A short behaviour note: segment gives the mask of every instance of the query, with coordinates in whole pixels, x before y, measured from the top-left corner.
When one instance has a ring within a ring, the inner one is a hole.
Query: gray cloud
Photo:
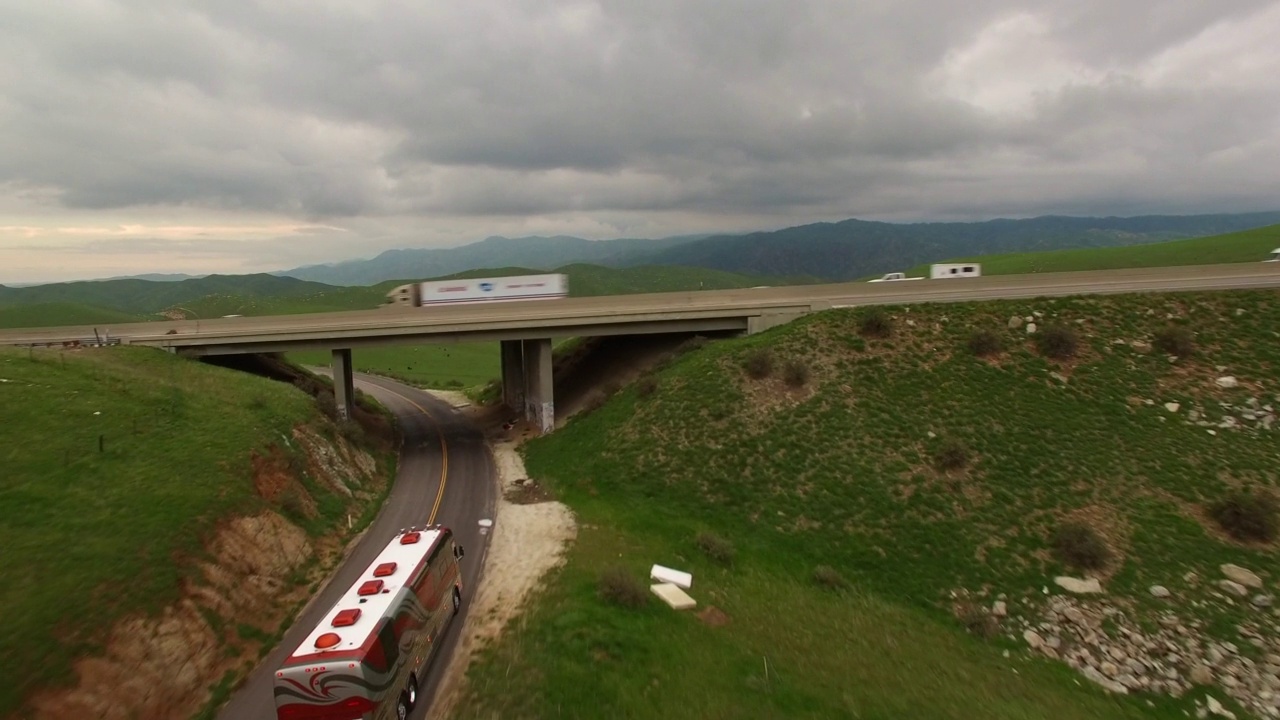
[[[54,224],[60,210],[119,213],[139,208],[346,224],[367,233],[357,250],[415,238],[458,241],[523,222],[598,232],[614,227],[647,228],[654,234],[716,227],[741,228],[766,217],[784,224],[852,216],[912,219],[1071,212],[1187,212],[1270,208],[1280,188],[1280,95],[1274,88],[1280,4],[1255,0],[1176,0],[1156,6],[1138,0],[946,3],[820,0],[619,0],[399,3],[351,0],[312,4],[230,2],[200,5],[138,0],[104,0],[92,3],[9,3],[0,17],[0,195],[44,198],[34,213]]]

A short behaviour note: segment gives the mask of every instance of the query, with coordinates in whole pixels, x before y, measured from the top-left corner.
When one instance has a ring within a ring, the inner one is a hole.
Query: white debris
[[[690,588],[692,583],[692,577],[690,573],[669,568],[658,564],[654,564],[651,569],[650,577],[663,583],[669,583],[684,589]]]

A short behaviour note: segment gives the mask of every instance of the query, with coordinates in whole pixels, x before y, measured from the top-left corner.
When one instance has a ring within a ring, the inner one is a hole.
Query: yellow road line
[[[441,474],[438,492],[431,512],[427,521],[428,525],[433,524],[443,498],[447,482],[448,464],[448,447],[443,433],[434,417],[421,405],[412,399],[392,390],[374,384],[375,387],[398,397],[414,406],[426,417],[429,423],[435,430],[440,440],[442,464]]]

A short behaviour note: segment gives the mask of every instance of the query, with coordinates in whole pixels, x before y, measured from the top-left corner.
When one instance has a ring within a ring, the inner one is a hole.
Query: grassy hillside
[[[965,257],[944,262],[981,262],[984,274],[992,275],[1080,271],[1126,268],[1257,262],[1267,259],[1271,251],[1280,246],[1280,224],[1267,227],[1211,237],[1187,239],[1147,245],[1111,248],[1095,248],[1032,253],[1018,253]],[[910,275],[928,276],[928,265],[920,265],[910,271]]]
[[[1232,562],[1260,573],[1272,593],[1277,579],[1276,544],[1236,541],[1209,516],[1234,489],[1277,488],[1280,447],[1279,403],[1280,296],[1273,291],[935,305],[821,313],[760,335],[697,348],[556,433],[526,445],[527,470],[574,509],[583,528],[569,558],[529,617],[484,656],[460,716],[1086,718],[1181,717],[1204,692],[1109,695],[1059,661],[1029,650],[1022,638],[1027,625],[1064,638],[1062,652],[1081,652],[1048,607],[1069,598],[1092,612],[1120,608],[1098,627],[1110,643],[1124,643],[1117,626],[1154,634],[1161,611],[1176,613],[1179,662],[1152,651],[1147,678],[1184,677],[1207,645],[1183,646],[1190,635],[1232,642],[1240,654],[1280,653],[1276,614],[1218,592],[1219,564]],[[672,611],[648,595],[646,576],[652,562],[690,570],[699,610],[718,609],[706,617]],[[1052,581],[1058,574],[1098,576],[1103,595],[1070,597]],[[1046,357],[1036,340],[1074,335],[1079,347],[1065,360]],[[636,610],[605,600],[629,597],[626,578],[604,579],[618,567],[648,603]],[[1037,333],[1009,327],[1010,316],[1033,318]],[[1007,618],[989,611],[997,597],[1007,603]],[[1272,638],[1271,650],[1255,648],[1251,637]],[[1172,593],[1162,600],[1147,590],[1158,583]],[[1219,684],[1211,694],[1238,711]],[[1189,355],[1170,360],[1160,343]],[[1215,382],[1226,374],[1238,379],[1233,389]]]
[[[0,350],[0,403],[6,411],[0,439],[0,578],[0,614],[8,619],[0,644],[11,677],[0,688],[0,717],[16,710],[24,692],[39,686],[72,682],[71,661],[86,650],[100,651],[111,624],[127,613],[154,611],[177,600],[181,579],[193,571],[191,564],[207,555],[202,545],[209,531],[229,516],[275,507],[257,491],[251,454],[285,438],[301,423],[328,433],[311,397],[286,384],[184,360],[151,348],[123,347],[69,352]],[[296,502],[283,512],[315,534],[330,529],[348,510],[346,500],[303,476],[305,491],[315,502],[315,515]]]
[[[66,302],[52,302],[27,305],[0,307],[0,328],[48,327],[66,325],[127,323],[143,321],[145,318],[127,313]]]
[[[330,289],[330,286],[264,274],[230,276],[216,275],[174,282],[167,282],[130,279],[60,283],[18,288],[0,287],[0,306],[29,305],[47,303],[73,303],[138,315],[154,313],[210,295],[232,295],[244,297],[288,297],[312,294]]]

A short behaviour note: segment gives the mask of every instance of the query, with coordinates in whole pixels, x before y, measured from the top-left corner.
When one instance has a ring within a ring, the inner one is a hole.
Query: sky
[[[849,218],[893,221],[970,220],[1050,214],[1109,215],[1280,210],[1280,1],[1230,0],[972,0],[962,3],[915,0],[465,0],[286,0],[189,3],[178,0],[11,0],[0,3],[0,283],[36,282],[153,272],[247,273],[365,257],[393,248],[457,246],[492,236],[569,234],[593,239],[764,229]]]

